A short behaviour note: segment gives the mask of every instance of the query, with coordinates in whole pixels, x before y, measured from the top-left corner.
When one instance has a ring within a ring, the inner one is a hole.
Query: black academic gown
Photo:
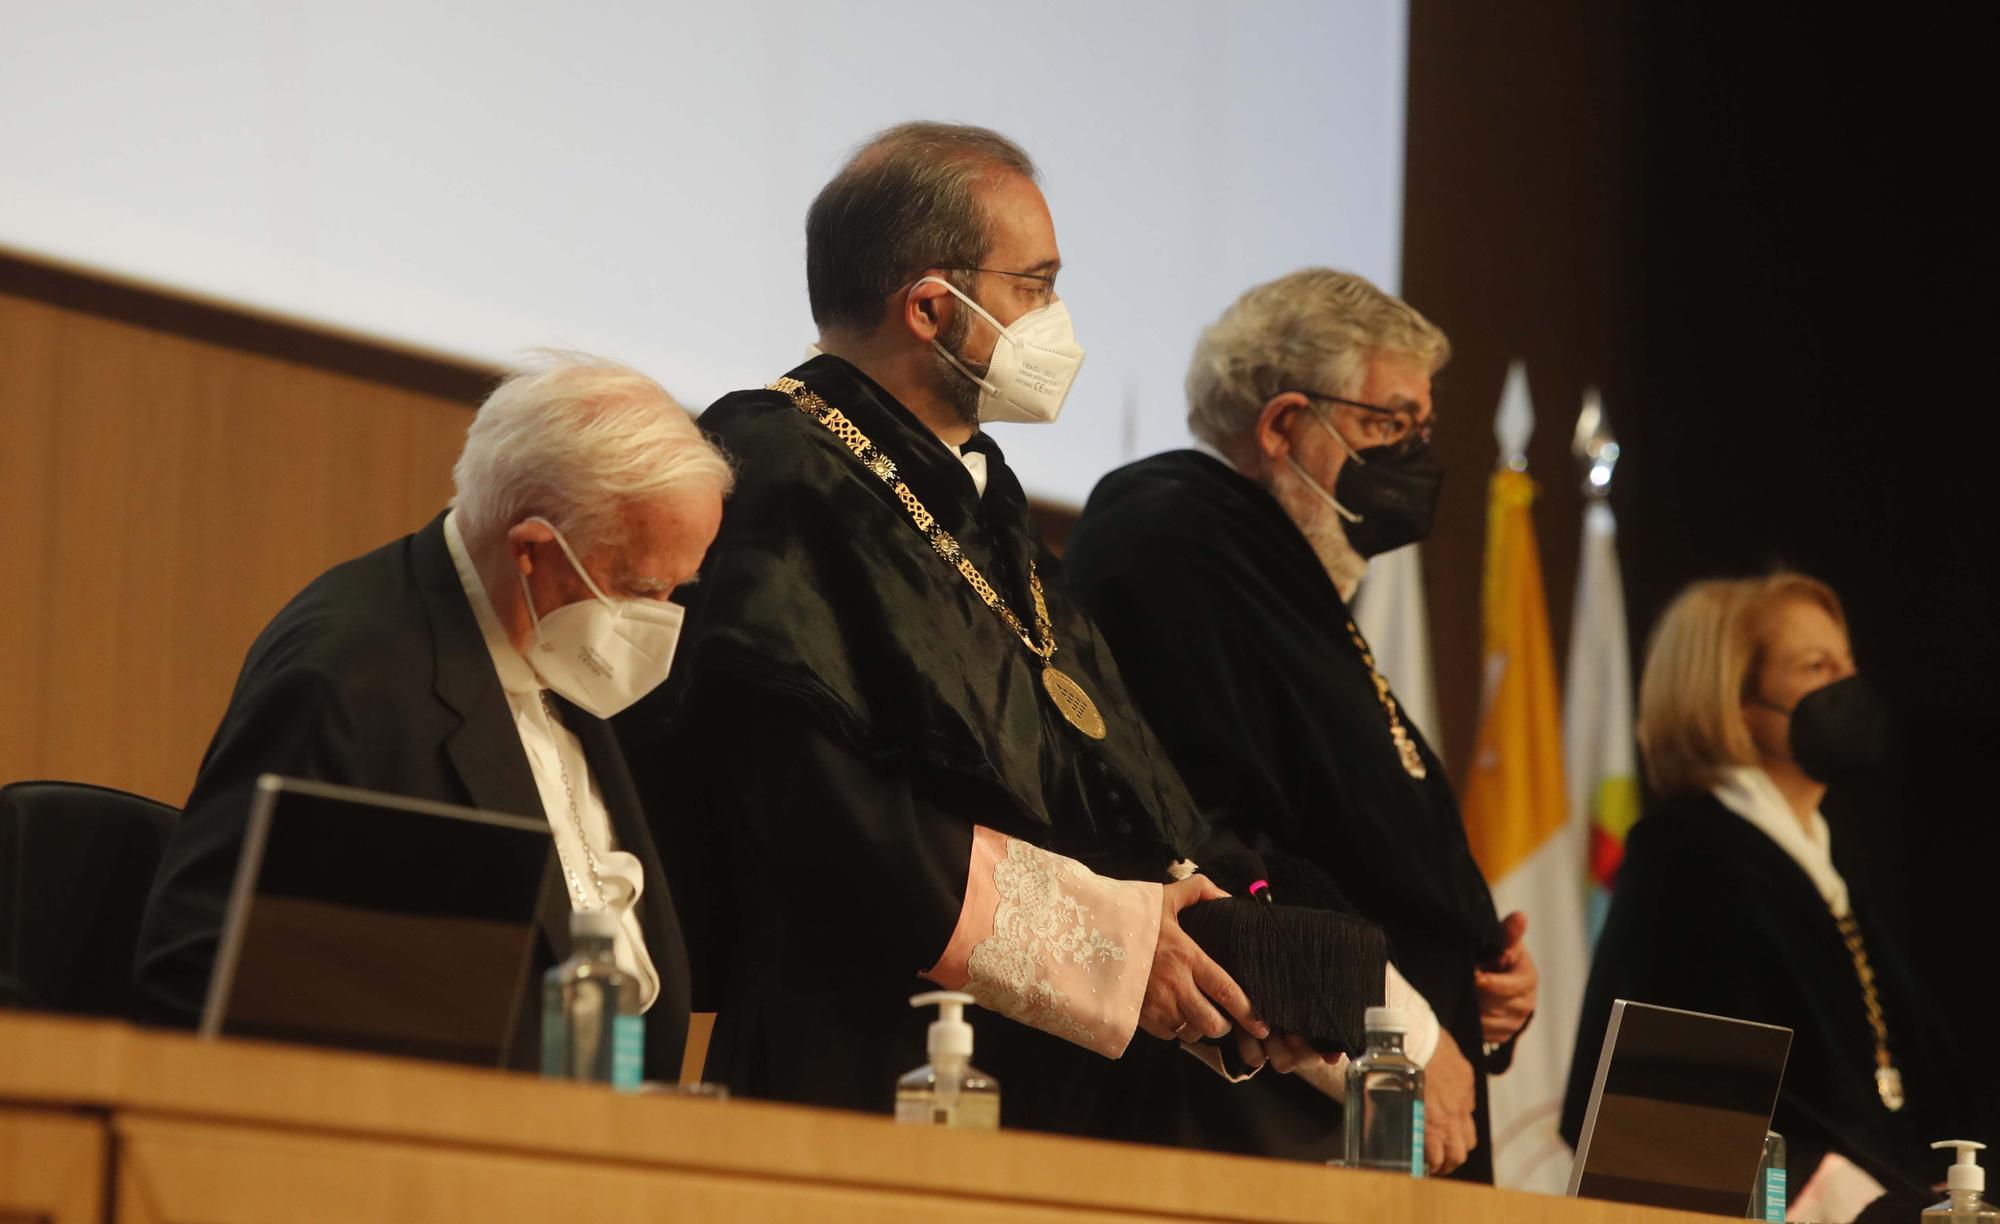
[[[1838,836],[1833,847],[1875,975],[1893,1057],[1905,1080],[1906,1108],[1892,1114],[1876,1095],[1873,1035],[1852,961],[1831,912],[1805,872],[1775,841],[1710,795],[1697,793],[1661,803],[1635,825],[1628,837],[1613,899],[1594,954],[1560,1128],[1570,1144],[1578,1141],[1613,1001],[1620,998],[1791,1027],[1795,1032],[1772,1127],[1787,1140],[1788,1189],[1795,1196],[1828,1150],[1838,1150],[1893,1192],[1925,1189],[1940,1179],[1949,1159],[1927,1147],[1935,1139],[1994,1136],[1994,1102],[1974,1101],[1952,1058],[1953,1043],[1936,1010],[1944,1000],[1921,989],[1890,938]]]
[[[543,806],[511,712],[445,541],[442,514],[423,529],[327,571],[276,615],[250,648],[228,707],[202,762],[182,819],[170,838],[148,904],[136,955],[136,978],[152,1020],[193,1025],[205,997],[256,780],[267,772],[544,820]],[[661,989],[647,1016],[645,1075],[667,1083],[677,1079],[686,1041],[689,987],[686,953],[669,886],[611,725],[559,700],[560,716],[581,742],[620,846],[640,859],[645,885],[640,901],[641,926]],[[568,954],[567,908],[544,906],[536,973]],[[539,1000],[525,999],[532,1022],[518,1031],[533,1033],[539,1025]],[[458,868],[477,875],[482,865],[468,862]]]
[[[1421,781],[1405,773],[1367,667],[1345,626],[1350,614],[1309,543],[1266,490],[1208,455],[1186,449],[1159,455],[1113,471],[1094,489],[1065,554],[1073,590],[1102,630],[1137,701],[1219,838],[1234,837],[1259,852],[1302,856],[1331,876],[1355,910],[1386,928],[1395,962],[1481,1072],[1478,1077],[1479,1145],[1458,1176],[1492,1179],[1485,1082],[1482,1050],[1474,965],[1499,949],[1500,934],[1489,892],[1471,856],[1447,774],[1415,726],[1402,716],[1428,772]],[[1337,1154],[1340,1107],[1291,1078],[1259,1076],[1249,1091],[1218,1096],[1200,1083],[1205,1115],[1227,1129],[1218,1139],[1238,1151],[1323,1160]]]
[[[896,1077],[923,1062],[926,1015],[906,1006],[947,944],[962,908],[974,824],[1077,858],[1102,875],[1156,881],[1198,841],[1199,817],[1155,741],[1132,713],[1115,665],[1066,591],[1059,564],[1035,536],[1020,485],[989,438],[974,438],[990,464],[983,497],[959,460],[916,418],[851,364],[823,355],[792,372],[860,427],[1010,605],[1032,624],[1028,563],[1038,567],[1059,647],[1054,662],[1088,690],[1110,725],[1108,739],[1092,742],[1063,720],[1042,690],[1040,664],[916,530],[888,487],[824,428],[775,391],[733,393],[707,410],[701,424],[738,463],[739,481],[697,585],[681,593],[689,609],[673,678],[619,724],[672,864],[703,877],[675,880],[696,949],[697,999],[720,1009],[707,1071],[742,1094],[887,1113]],[[1167,1143],[1184,1139],[1177,1063],[1194,1060],[1141,1032],[1118,1061],[989,1013],[976,1013],[976,1064],[1001,1079],[1006,1125]]]

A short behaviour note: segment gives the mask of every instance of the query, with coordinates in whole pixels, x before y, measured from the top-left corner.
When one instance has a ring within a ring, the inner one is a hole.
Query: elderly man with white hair
[[[1310,267],[1247,291],[1199,338],[1187,379],[1188,421],[1198,447],[1154,456],[1109,474],[1092,493],[1066,554],[1073,588],[1100,626],[1139,706],[1209,819],[1251,846],[1306,858],[1327,872],[1353,907],[1387,931],[1394,961],[1436,1013],[1410,1043],[1427,1067],[1426,1145],[1432,1170],[1490,1181],[1483,1078],[1459,1051],[1490,1073],[1502,1069],[1535,1001],[1536,971],[1521,941],[1523,917],[1500,922],[1475,862],[1444,769],[1379,672],[1347,608],[1370,558],[1427,534],[1442,475],[1427,446],[1433,420],[1431,379],[1450,354],[1444,334],[1410,306],[1351,273]],[[1334,1152],[1340,1110],[1293,1077],[1263,1077],[1245,1092],[1216,1097],[1207,1115],[1234,1112],[1240,1148],[1267,1154],[1323,1158]]]
[[[268,772],[548,820],[571,909],[616,913],[615,956],[639,982],[647,1012],[646,1075],[673,1079],[686,1041],[688,979],[685,947],[666,881],[615,736],[606,721],[666,678],[682,616],[667,595],[694,576],[718,530],[731,467],[658,383],[620,364],[553,352],[506,377],[474,417],[454,472],[456,504],[418,531],[323,573],[283,607],[250,648],[229,705],[204,759],[150,897],[136,959],[137,980],[156,1018],[192,1023],[204,998],[256,779]]]

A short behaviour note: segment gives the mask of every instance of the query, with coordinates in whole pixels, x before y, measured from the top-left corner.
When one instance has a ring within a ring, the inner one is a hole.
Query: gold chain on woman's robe
[[[1905,1099],[1901,1075],[1891,1059],[1886,1022],[1876,986],[1875,977],[1858,924],[1850,912],[1835,915],[1836,922],[1854,966],[1874,1042],[1875,1069],[1874,1078],[1878,1095],[1886,1109],[1895,1112],[1902,1110]]]

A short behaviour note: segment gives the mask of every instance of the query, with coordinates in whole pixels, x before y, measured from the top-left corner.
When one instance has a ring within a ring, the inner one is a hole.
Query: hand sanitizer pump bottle
[[[1977,1162],[1977,1152],[1984,1149],[1984,1144],[1967,1140],[1938,1141],[1930,1145],[1935,1149],[1956,1148],[1958,1158],[1949,1168],[1947,1179],[1948,1198],[1923,1211],[1920,1218],[1924,1224],[2000,1224],[2000,1211],[1982,1201],[1985,1184],[1984,1170]]]
[[[963,1008],[976,1002],[970,994],[938,990],[914,996],[909,1002],[915,1007],[937,1004],[940,1015],[928,1028],[927,1049],[930,1062],[901,1077],[897,1082],[895,1116],[897,1123],[978,1129],[998,1129],[1001,1091],[998,1082],[969,1064],[974,1045],[971,1025],[963,1019]]]

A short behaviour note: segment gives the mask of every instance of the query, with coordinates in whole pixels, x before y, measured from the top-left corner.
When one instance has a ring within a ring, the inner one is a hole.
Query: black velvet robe
[[[746,1095],[888,1112],[896,1076],[924,1062],[925,1016],[905,1004],[948,943],[964,899],[973,825],[982,824],[1126,879],[1160,880],[1173,859],[1193,856],[1202,836],[1199,815],[1163,752],[1132,710],[1119,674],[1031,526],[1020,485],[989,438],[973,439],[990,461],[983,497],[960,461],[917,419],[852,365],[826,355],[792,371],[863,430],[1023,620],[1032,623],[1028,562],[1038,566],[1059,646],[1054,662],[1089,691],[1110,726],[1108,739],[1092,742],[1062,720],[1041,688],[1041,664],[918,533],[888,487],[822,426],[775,391],[733,393],[708,409],[701,424],[739,464],[739,482],[698,583],[681,593],[688,615],[670,682],[620,722],[682,902],[695,962],[697,1003],[719,1009],[706,1073]],[[976,1064],[1001,1079],[1006,1125],[1167,1143],[1185,1140],[1179,1068],[1195,1060],[1140,1032],[1117,1061],[989,1013],[975,1013]]]
[[[1838,1150],[1893,1192],[1921,1190],[1942,1179],[1950,1154],[1928,1150],[1934,1139],[1995,1137],[1994,1102],[1975,1101],[1952,1057],[1953,1043],[1936,1009],[1946,1001],[1923,992],[1889,938],[1838,835],[1834,839],[1836,864],[1849,886],[1850,904],[1866,944],[1888,1030],[1892,1058],[1905,1079],[1906,1106],[1893,1114],[1880,1103],[1874,1080],[1874,1041],[1853,964],[1832,914],[1804,870],[1769,837],[1708,794],[1678,797],[1651,810],[1631,831],[1586,991],[1562,1121],[1564,1138],[1577,1142],[1613,1001],[1620,998],[1788,1026],[1795,1032],[1772,1127],[1787,1140],[1788,1188],[1795,1196],[1828,1150]]]
[[[1144,714],[1213,826],[1258,851],[1300,855],[1330,874],[1355,909],[1387,929],[1393,958],[1476,1066],[1483,1060],[1473,966],[1498,950],[1500,935],[1490,895],[1471,855],[1446,771],[1405,716],[1429,775],[1418,781],[1404,772],[1377,692],[1346,628],[1349,612],[1308,542],[1266,490],[1208,455],[1189,450],[1158,455],[1112,472],[1094,489],[1065,554],[1073,590],[1101,628]],[[1323,1160],[1337,1153],[1338,1104],[1284,1077],[1260,1077],[1243,1092],[1203,1103],[1207,1117],[1234,1112],[1234,1148],[1265,1154]],[[1479,1145],[1459,1176],[1491,1180],[1484,1073],[1479,1076]]]

